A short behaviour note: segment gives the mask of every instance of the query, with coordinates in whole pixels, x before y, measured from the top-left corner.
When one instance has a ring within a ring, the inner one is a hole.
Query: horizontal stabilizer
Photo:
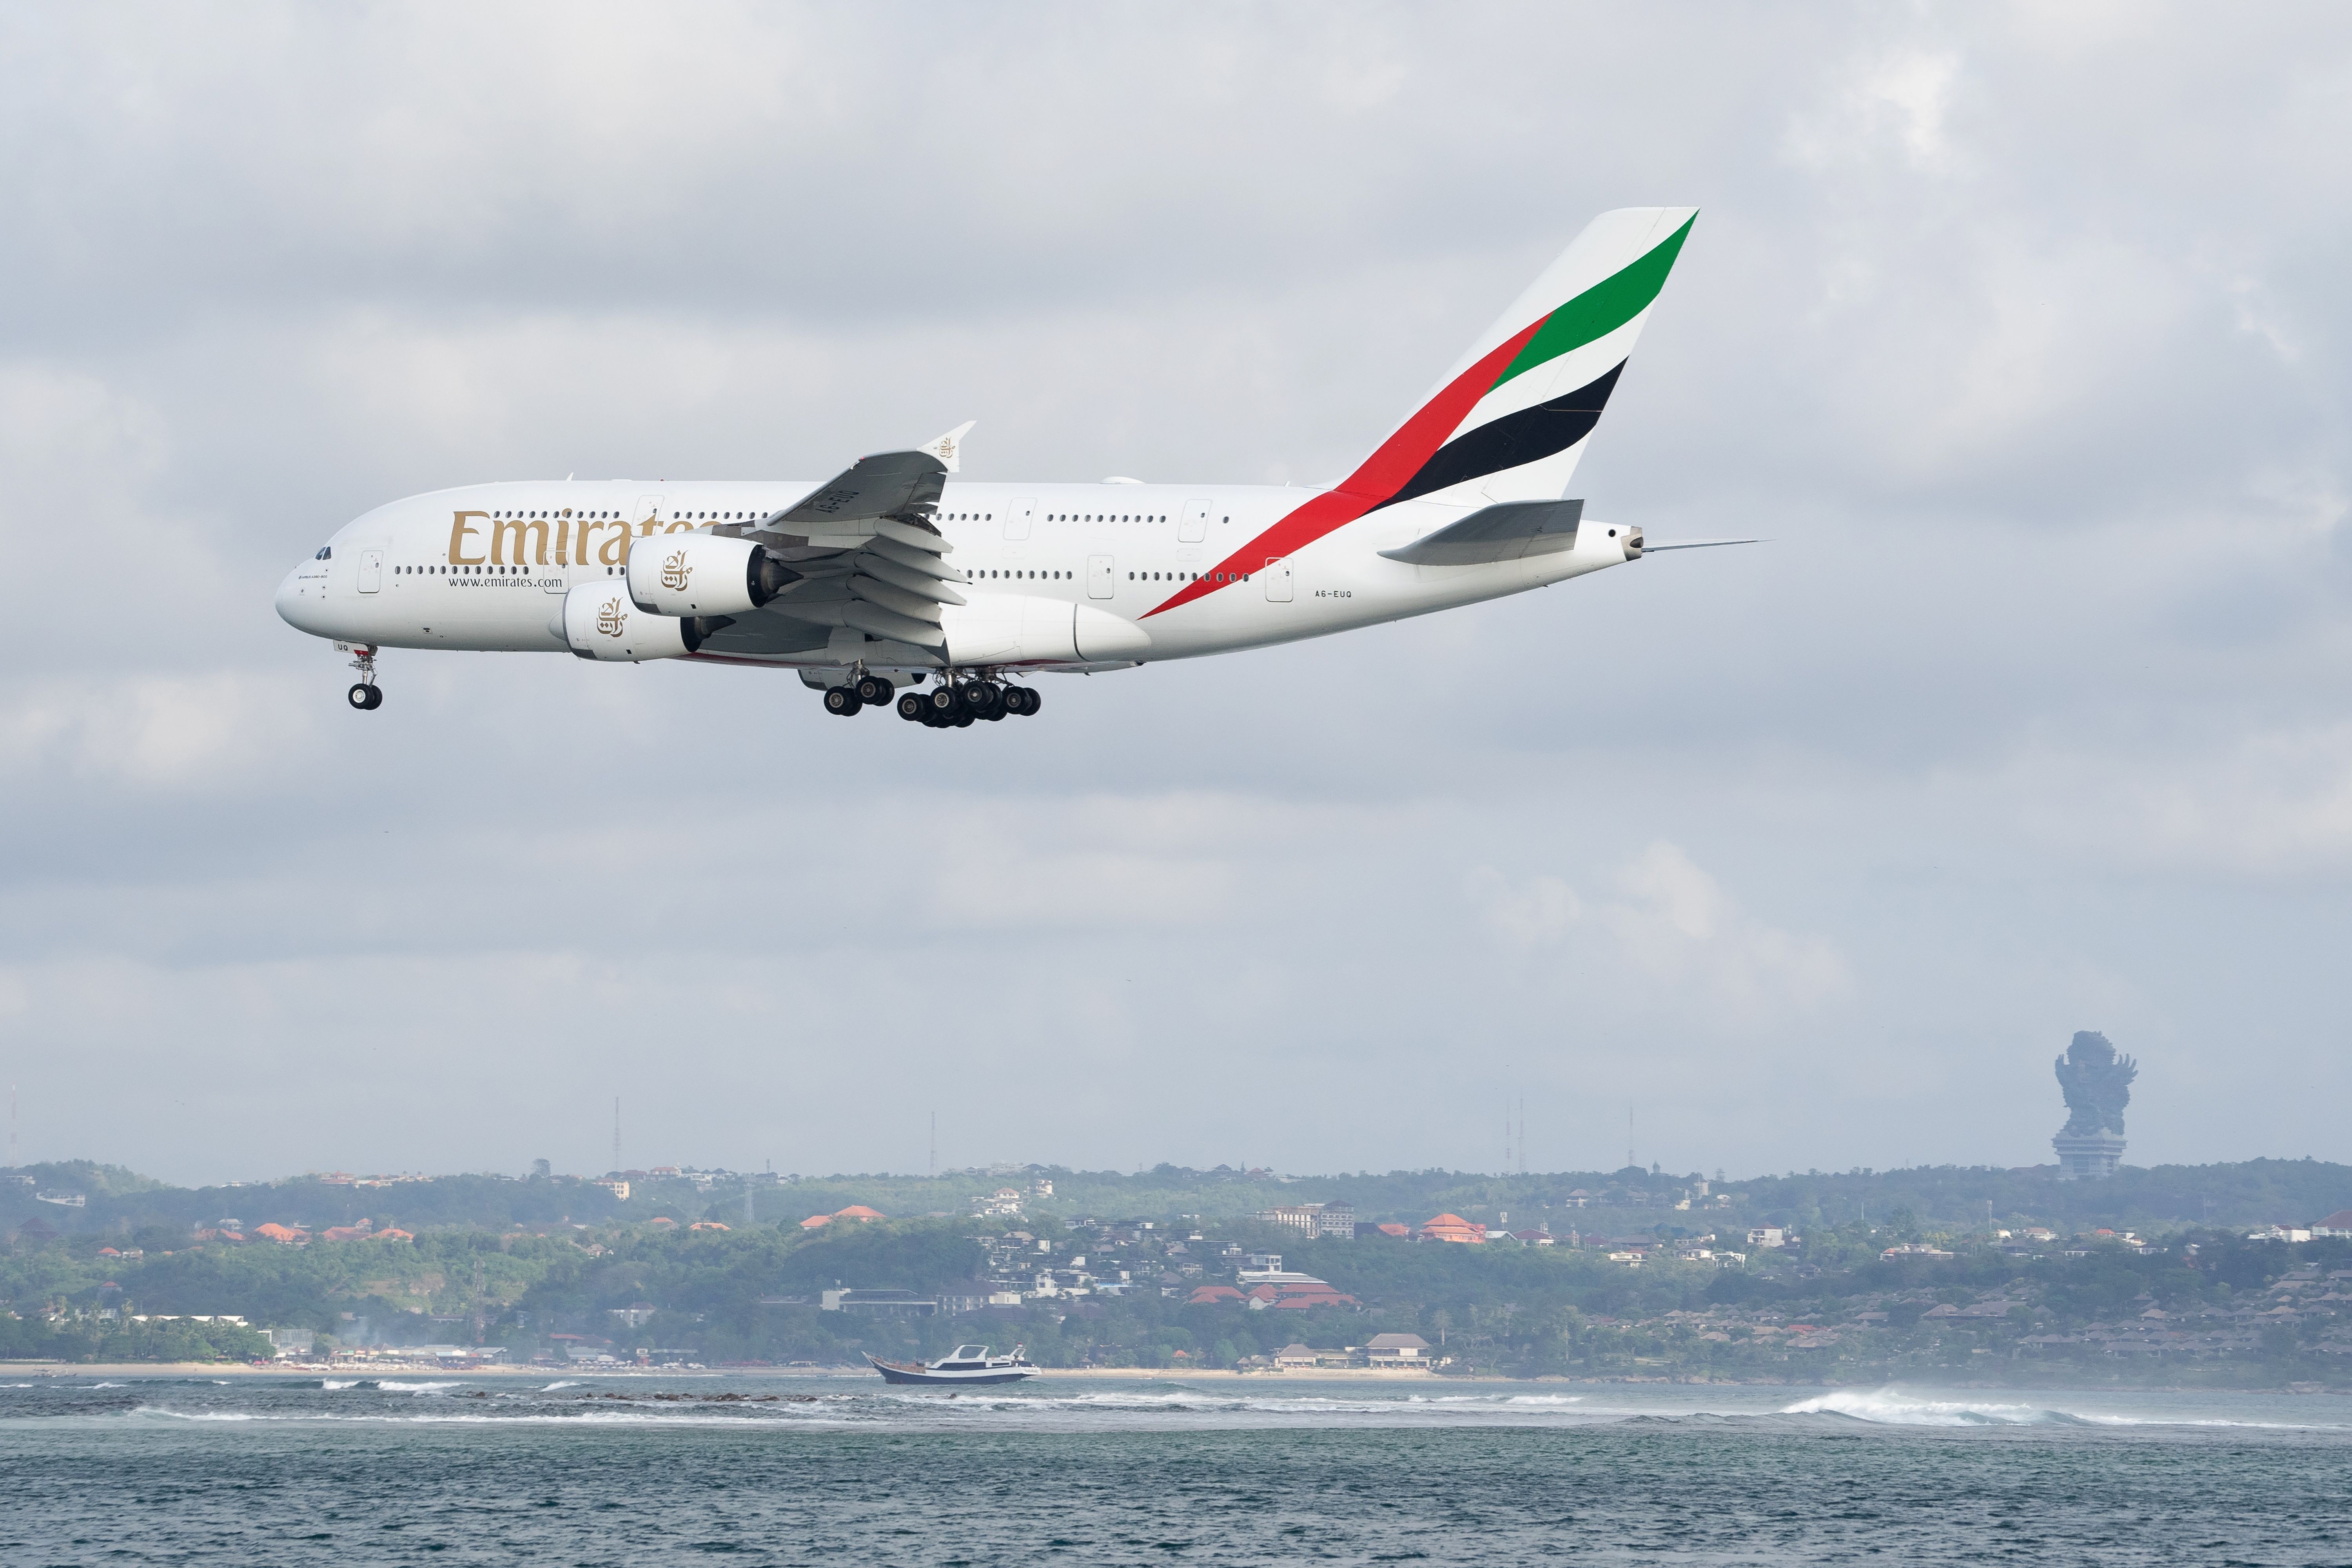
[[[1384,557],[1417,565],[1454,565],[1492,563],[1573,549],[1584,503],[1581,499],[1542,501],[1517,501],[1489,505],[1405,545],[1378,552]]]
[[[1683,550],[1745,544],[1766,542],[1759,538],[1741,538],[1685,541],[1663,543],[1653,542],[1643,540],[1640,542],[1639,553],[1646,554],[1663,551]]]

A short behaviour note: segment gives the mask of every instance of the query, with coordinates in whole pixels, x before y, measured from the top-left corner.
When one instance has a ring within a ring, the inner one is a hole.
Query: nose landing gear
[[[349,688],[347,698],[350,706],[356,710],[373,710],[383,704],[383,692],[375,683],[375,647],[363,645],[354,646],[341,645],[356,655],[350,666],[360,673],[360,680]]]

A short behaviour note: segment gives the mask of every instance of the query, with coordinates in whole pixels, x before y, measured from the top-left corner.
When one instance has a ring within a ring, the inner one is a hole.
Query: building
[[[940,1310],[951,1315],[976,1312],[993,1307],[1019,1308],[1022,1299],[1018,1290],[1007,1286],[979,1280],[967,1280],[950,1287],[941,1291],[939,1298]]]
[[[1751,1228],[1747,1234],[1747,1244],[1752,1247],[1777,1248],[1788,1246],[1794,1238],[1791,1235],[1775,1226]]]
[[[652,1303],[640,1301],[622,1309],[610,1309],[607,1313],[621,1325],[630,1330],[634,1330],[644,1325],[656,1314],[656,1310]]]
[[[610,1192],[616,1202],[628,1202],[631,1191],[630,1183],[624,1179],[598,1179],[589,1184]]]
[[[1360,1351],[1368,1364],[1377,1366],[1426,1367],[1434,1363],[1429,1353],[1432,1347],[1418,1335],[1408,1333],[1383,1333],[1373,1337]]]
[[[1275,1369],[1278,1371],[1293,1371],[1315,1368],[1318,1363],[1318,1353],[1303,1343],[1295,1342],[1274,1352],[1270,1359]]]
[[[2314,1223],[2309,1228],[2314,1238],[2352,1238],[2352,1209],[2339,1211]]]
[[[820,1299],[820,1310],[827,1311],[848,1311],[880,1317],[933,1316],[939,1312],[940,1303],[935,1299],[919,1297],[915,1291],[898,1289],[835,1289],[823,1290]]]
[[[1463,1244],[1483,1244],[1486,1241],[1486,1226],[1482,1224],[1475,1224],[1449,1212],[1426,1220],[1416,1231],[1414,1239],[1425,1242],[1433,1241]]]

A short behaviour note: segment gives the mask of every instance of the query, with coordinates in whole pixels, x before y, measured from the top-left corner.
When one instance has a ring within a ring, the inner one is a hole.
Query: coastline
[[[1211,1368],[1043,1368],[1032,1383],[1067,1380],[1241,1384],[1255,1383],[1423,1384],[1444,1385],[1507,1384],[1580,1387],[1855,1389],[1913,1387],[1957,1391],[2091,1394],[2237,1393],[2312,1396],[2352,1396],[2352,1388],[2303,1383],[2264,1385],[2003,1381],[1900,1376],[1832,1381],[1657,1376],[1573,1377],[1553,1374],[1521,1379],[1500,1374],[1456,1376],[1392,1369],[1305,1369],[1279,1372]],[[865,1383],[875,1379],[867,1368],[560,1366],[486,1364],[457,1369],[425,1363],[256,1365],[245,1363],[98,1363],[0,1362],[0,1384],[33,1379],[201,1378],[217,1380],[281,1377],[434,1379],[488,1378],[548,1380],[656,1378],[671,1379],[816,1378]]]

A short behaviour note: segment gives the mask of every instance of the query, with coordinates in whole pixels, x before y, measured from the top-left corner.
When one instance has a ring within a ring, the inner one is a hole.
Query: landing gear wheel
[[[925,700],[935,715],[951,720],[962,708],[961,695],[956,687],[943,681],[930,691]]]
[[[857,693],[847,686],[839,686],[825,689],[823,701],[828,712],[842,716],[853,716],[860,710],[863,705]]]
[[[891,702],[893,691],[892,684],[884,678],[869,674],[860,678],[855,684],[854,689],[861,701],[867,705],[879,706]]]
[[[1016,694],[1020,697],[1021,706],[1017,710],[1024,716],[1035,715],[1041,706],[1041,697],[1035,689],[1031,688],[1019,688],[1008,692],[1008,699]]]
[[[921,721],[927,717],[927,710],[923,698],[920,694],[910,691],[899,696],[895,706],[898,712],[902,719],[911,721]]]
[[[368,683],[356,683],[349,689],[347,695],[350,704],[353,709],[362,710],[373,710],[381,706],[383,699],[381,689]]]
[[[965,688],[965,700],[976,717],[986,718],[1001,711],[1004,695],[1004,689],[993,682],[982,680],[971,683]]]
[[[956,717],[952,721],[952,726],[960,729],[971,726],[975,721],[975,716],[967,710]]]

